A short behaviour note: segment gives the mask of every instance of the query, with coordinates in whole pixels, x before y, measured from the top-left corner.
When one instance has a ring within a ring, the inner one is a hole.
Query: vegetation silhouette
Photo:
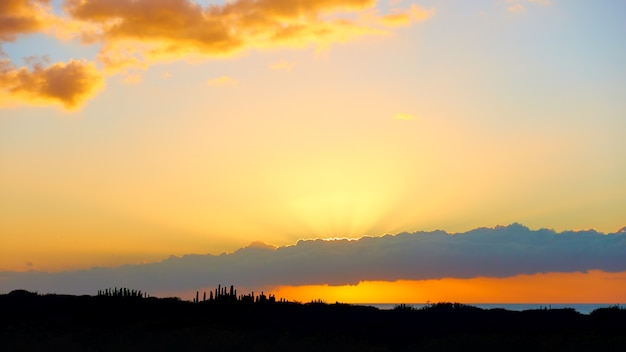
[[[197,292],[192,301],[186,301],[176,297],[156,298],[136,289],[115,287],[101,290],[94,296],[81,295],[40,294],[23,290],[16,290],[0,296],[0,339],[4,351],[62,350],[67,351],[134,351],[138,350],[169,351],[227,350],[232,351],[266,350],[277,351],[383,351],[410,350],[443,351],[489,349],[552,351],[622,350],[626,343],[623,328],[626,324],[626,310],[618,306],[598,309],[586,316],[571,309],[541,309],[521,311],[510,311],[503,309],[483,309],[468,305],[446,302],[431,304],[419,309],[402,304],[391,310],[380,310],[374,307],[338,303],[330,304],[318,299],[308,303],[291,302],[263,293],[238,294],[236,288],[219,285],[213,292]]]

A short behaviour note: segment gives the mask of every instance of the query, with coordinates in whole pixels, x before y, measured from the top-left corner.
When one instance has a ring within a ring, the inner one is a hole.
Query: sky
[[[229,254],[256,242],[287,249],[304,240],[372,237],[439,230],[452,234],[518,223],[534,230],[551,229],[556,233],[592,229],[603,235],[622,236],[626,211],[626,61],[625,2],[606,0],[433,0],[427,1],[387,0],[243,0],[221,1],[163,0],[10,0],[0,3],[0,273],[65,272],[164,262],[172,256]],[[332,287],[360,287],[361,297],[387,285],[437,291],[427,280],[445,280],[450,286],[468,280],[482,288],[506,284],[546,286],[552,276],[573,282],[612,282],[610,299],[593,292],[584,300],[626,300],[626,268],[589,265],[585,268],[545,269],[501,275],[473,272],[471,277],[448,273],[438,278],[385,277],[333,283]],[[301,297],[325,282],[277,283],[273,290]],[[514,300],[513,295],[504,293],[492,300]],[[564,288],[550,296],[546,287],[546,298],[572,291]]]

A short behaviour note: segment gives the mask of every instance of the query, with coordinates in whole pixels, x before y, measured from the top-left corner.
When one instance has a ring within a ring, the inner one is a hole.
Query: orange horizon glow
[[[416,281],[408,280],[401,280],[393,282],[379,281],[365,281],[355,285],[332,286],[326,285],[282,286],[266,291],[277,297],[304,303],[320,299],[328,303],[375,303],[386,304],[401,303],[454,302],[470,304],[503,303],[503,304],[562,303],[566,304],[597,303],[617,304],[626,302],[626,272],[611,273],[597,270],[592,270],[585,273],[580,272],[570,273],[544,273],[529,275],[520,275],[503,278],[481,277],[465,279],[448,278]]]

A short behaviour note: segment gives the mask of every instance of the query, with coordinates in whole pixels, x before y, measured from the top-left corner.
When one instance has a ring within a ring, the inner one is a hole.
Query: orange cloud
[[[103,78],[94,65],[83,60],[72,60],[67,63],[59,62],[46,67],[42,61],[32,57],[24,59],[30,67],[17,67],[8,59],[1,59],[2,52],[0,47],[0,105],[7,105],[20,101],[30,103],[58,103],[67,109],[74,109],[91,96],[103,85]],[[3,0],[0,4],[0,43],[15,40],[20,35],[52,29],[61,23],[60,19],[54,16],[50,9],[50,0]]]
[[[202,6],[190,0],[67,0],[65,9],[74,20],[81,21],[98,27],[85,30],[82,34],[82,39],[87,42],[100,42],[104,44],[99,59],[109,71],[121,71],[148,62],[194,56],[219,56],[232,55],[245,49],[281,46],[304,46],[312,44],[323,47],[332,43],[344,41],[363,34],[385,33],[384,27],[397,25],[399,21],[405,24],[429,17],[432,13],[414,5],[408,10],[386,19],[377,15],[373,17],[366,11],[374,8],[376,0],[319,0],[303,1],[281,0],[239,0],[220,5]],[[340,16],[346,13],[353,15],[350,19]]]
[[[76,108],[87,99],[91,97],[102,86],[104,81],[102,76],[93,64],[82,60],[71,60],[67,63],[59,62],[46,67],[40,63],[34,63],[30,69],[26,67],[14,67],[9,60],[0,60],[0,97],[4,97],[11,101],[19,100],[31,103],[59,103],[65,108],[69,110]]]
[[[49,25],[50,16],[49,7],[49,0],[2,0],[0,3],[0,41],[13,41],[20,34],[36,32],[44,28]]]
[[[406,11],[397,10],[392,15],[380,15],[375,8],[377,0],[316,0],[304,1],[282,0],[236,0],[220,5],[201,6],[192,0],[66,0],[64,8],[68,16],[58,18],[52,11],[49,0],[2,0],[0,4],[0,43],[14,40],[20,35],[37,32],[46,32],[62,39],[79,37],[84,44],[97,43],[102,45],[95,62],[102,65],[102,72],[109,74],[124,72],[126,82],[140,81],[137,70],[145,70],[152,62],[185,58],[190,59],[233,55],[246,49],[285,46],[299,47],[313,45],[322,48],[366,34],[385,34],[387,27],[410,24],[430,17],[434,13],[413,5]],[[47,67],[40,64],[17,68],[7,59],[0,61],[0,96],[5,104],[20,100],[30,103],[59,103],[67,109],[74,109],[91,96],[103,85],[104,78],[94,64],[81,60],[55,63]],[[208,84],[232,84],[233,82],[219,81]]]

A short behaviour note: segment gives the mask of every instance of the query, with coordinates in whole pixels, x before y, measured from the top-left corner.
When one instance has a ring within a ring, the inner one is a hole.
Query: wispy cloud
[[[505,1],[511,5],[507,5],[507,10],[512,13],[522,13],[526,12],[526,6],[528,3],[535,4],[543,5],[544,6],[551,5],[551,0],[507,0]]]
[[[383,15],[380,22],[387,26],[409,26],[411,23],[425,20],[431,17],[435,14],[435,9],[430,9],[428,10],[414,4],[408,9],[393,9],[391,14]]]
[[[231,77],[227,76],[219,76],[221,77],[214,78],[207,80],[207,84],[211,86],[230,86],[237,85],[238,81]]]
[[[517,13],[525,12],[526,9],[525,8],[522,4],[518,3],[515,3],[507,7],[508,12]]]
[[[284,61],[280,61],[270,65],[269,68],[273,70],[281,70],[290,71],[295,67],[295,63],[294,62]]]
[[[394,115],[394,119],[401,120],[411,120],[415,119],[415,116],[411,114],[405,113],[398,113]]]
[[[549,272],[584,272],[590,270],[617,272],[626,270],[626,233],[604,234],[592,230],[577,232],[568,231],[560,233],[545,229],[534,231],[517,224],[505,227],[481,228],[455,235],[441,231],[409,233],[380,237],[365,237],[355,241],[343,240],[330,241],[318,240],[299,241],[296,245],[276,248],[257,243],[229,254],[215,255],[191,255],[170,258],[158,263],[57,273],[26,272],[22,273],[0,273],[0,292],[20,288],[49,292],[92,293],[103,287],[116,286],[129,286],[151,291],[179,291],[211,286],[226,282],[247,287],[274,285],[354,284],[363,281],[419,280],[445,278],[500,277]]]
[[[141,74],[137,73],[127,73],[129,74],[125,74],[122,79],[122,82],[126,84],[138,84],[142,82],[142,78]]]

